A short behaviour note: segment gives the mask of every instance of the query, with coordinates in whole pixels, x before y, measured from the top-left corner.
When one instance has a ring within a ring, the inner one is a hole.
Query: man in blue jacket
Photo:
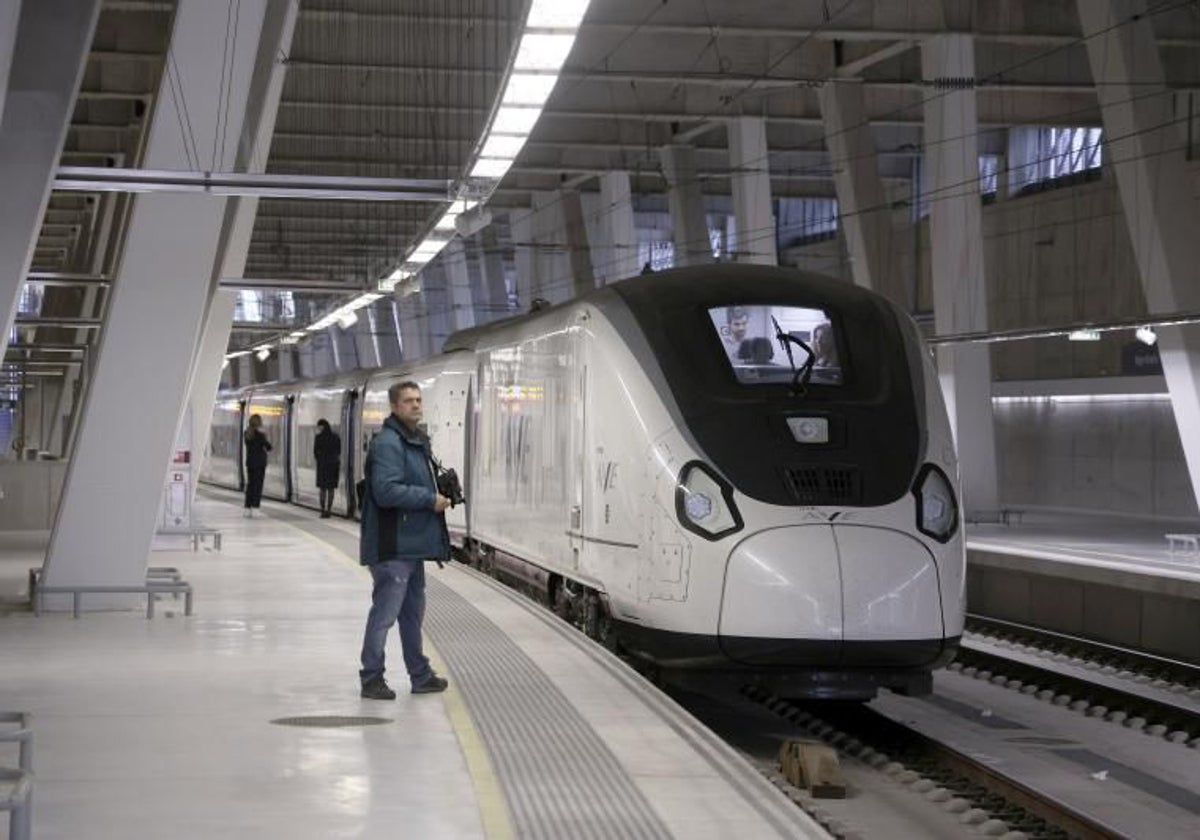
[[[398,623],[404,660],[414,694],[441,692],[449,683],[434,672],[422,649],[422,626],[425,609],[424,561],[448,559],[449,542],[443,513],[451,502],[438,492],[432,465],[429,438],[418,428],[422,417],[422,397],[418,384],[408,381],[390,386],[388,393],[392,411],[371,443],[365,472],[367,488],[361,513],[360,561],[370,569],[374,583],[361,656],[361,697],[391,701],[396,695],[384,679],[384,649],[390,626]]]

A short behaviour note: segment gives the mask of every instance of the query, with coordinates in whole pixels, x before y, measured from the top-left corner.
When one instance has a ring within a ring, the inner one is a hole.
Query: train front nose
[[[826,666],[920,666],[937,658],[943,635],[942,609],[937,570],[933,557],[922,543],[905,533],[884,528],[849,525],[812,524],[767,530],[746,539],[731,553],[727,565],[719,631],[721,650],[733,660],[752,665]]]

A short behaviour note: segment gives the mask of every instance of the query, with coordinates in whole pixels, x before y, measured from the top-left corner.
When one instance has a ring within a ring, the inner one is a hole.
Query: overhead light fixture
[[[337,318],[337,322],[342,329],[348,329],[358,322],[358,317],[356,313],[351,311],[342,314]]]
[[[271,351],[269,347],[264,347],[255,352],[256,358],[260,361],[265,361],[270,357]]]
[[[578,27],[590,3],[590,0],[533,0],[526,24],[526,28],[541,28],[574,29]]]
[[[508,85],[505,90],[500,104],[505,105],[534,106],[539,107],[544,105],[558,81],[558,74],[523,72],[514,72],[510,77]]]
[[[513,164],[513,159],[489,158],[480,157],[476,162],[470,173],[471,178],[490,178],[499,180],[506,174]]]
[[[489,137],[480,153],[480,158],[500,158],[515,159],[525,143],[526,137],[522,135],[508,135],[494,134]]]
[[[531,132],[542,112],[541,107],[535,107],[508,105],[502,105],[497,112],[491,130],[497,133],[527,135]]]
[[[1148,346],[1152,346],[1156,344],[1157,340],[1157,334],[1152,328],[1144,326],[1137,329],[1135,333],[1137,340]]]
[[[491,211],[481,206],[460,214],[456,220],[455,227],[458,233],[464,237],[471,237],[492,223]]]
[[[1101,337],[1100,331],[1093,329],[1081,329],[1073,331],[1068,334],[1069,341],[1099,341]]]
[[[517,71],[528,70],[558,72],[569,54],[575,42],[575,32],[550,34],[526,32],[521,39],[513,69]]]

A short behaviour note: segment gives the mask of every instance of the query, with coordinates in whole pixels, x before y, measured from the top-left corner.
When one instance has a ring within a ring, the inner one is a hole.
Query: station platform
[[[427,652],[452,684],[444,695],[408,695],[396,633],[389,639],[389,680],[399,693],[395,702],[362,700],[358,695],[357,660],[370,594],[370,576],[356,563],[357,523],[319,519],[314,511],[266,502],[261,516],[245,520],[233,494],[205,492],[197,505],[202,521],[223,531],[223,548],[153,552],[150,565],[175,565],[196,590],[195,615],[184,617],[182,602],[161,601],[155,618],[147,620],[141,606],[72,618],[70,612],[34,615],[21,605],[21,586],[45,534],[7,535],[0,574],[0,708],[33,714],[35,773],[33,825],[35,838],[217,837],[632,838],[824,837],[828,835],[735,751],[615,657],[532,602],[461,565],[428,566]]]
[[[1200,662],[1200,553],[1187,538],[1200,536],[1200,523],[1151,520],[1080,514],[1024,511],[1004,524],[968,523],[966,527],[968,612],[1083,637],[1190,662]]]

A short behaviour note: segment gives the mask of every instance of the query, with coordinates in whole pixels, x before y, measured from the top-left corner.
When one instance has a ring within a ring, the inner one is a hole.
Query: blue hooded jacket
[[[449,539],[443,515],[434,512],[437,490],[431,464],[429,439],[422,432],[407,429],[394,415],[390,415],[370,444],[365,470],[367,488],[361,514],[360,562],[365,565],[396,559],[445,560],[449,554]]]

